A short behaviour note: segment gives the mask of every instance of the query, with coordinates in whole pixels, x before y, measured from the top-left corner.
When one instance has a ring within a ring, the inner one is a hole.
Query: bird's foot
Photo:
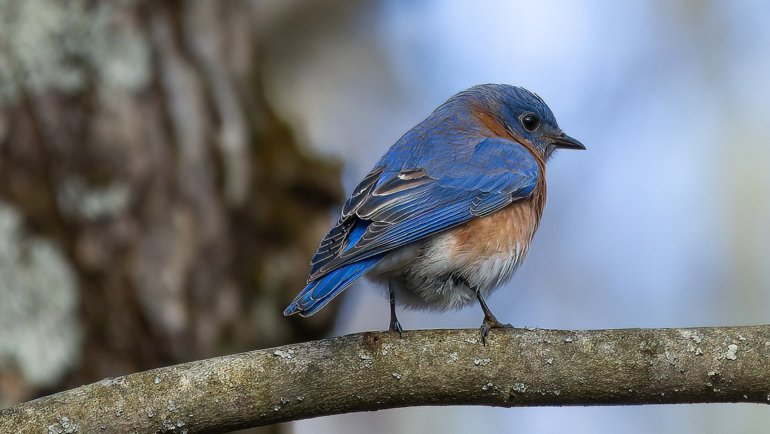
[[[393,318],[390,323],[388,331],[391,332],[397,332],[399,336],[399,338],[402,338],[402,334],[403,330],[401,325],[397,318]]]
[[[485,347],[486,343],[486,339],[491,329],[496,328],[513,328],[512,324],[504,324],[500,322],[493,316],[489,316],[484,319],[480,328],[481,338],[482,343]]]
[[[393,287],[389,285],[388,288],[389,292],[390,312],[390,319],[389,332],[398,332],[399,338],[402,338],[402,334],[403,330],[401,325],[397,317],[396,310],[395,297],[395,293]]]

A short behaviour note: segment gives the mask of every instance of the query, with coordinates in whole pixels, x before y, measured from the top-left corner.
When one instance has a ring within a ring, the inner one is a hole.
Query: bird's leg
[[[484,313],[484,320],[480,328],[482,343],[486,346],[486,338],[492,328],[508,328],[513,327],[509,324],[504,324],[498,321],[487,305],[479,289],[474,289],[481,307]]]
[[[390,320],[389,331],[394,332],[392,331],[398,332],[400,338],[402,335],[402,327],[396,316],[395,296],[395,292],[390,284],[388,288],[389,290],[390,312]]]

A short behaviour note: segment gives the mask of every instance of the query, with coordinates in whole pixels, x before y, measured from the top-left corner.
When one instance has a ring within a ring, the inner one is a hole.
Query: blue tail
[[[339,268],[309,283],[297,296],[294,300],[282,313],[286,316],[298,313],[305,318],[312,315],[322,308],[356,280],[376,265],[383,258],[384,254],[380,254]],[[363,235],[369,222],[359,222],[350,232],[345,250],[353,246]]]
[[[376,265],[382,259],[382,255],[370,258],[345,266],[330,273],[308,284],[285,310],[283,314],[287,316],[298,313],[305,318],[312,315],[322,308],[356,280]]]

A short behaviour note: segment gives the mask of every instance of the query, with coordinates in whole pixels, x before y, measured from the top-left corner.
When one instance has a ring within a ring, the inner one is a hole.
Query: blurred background
[[[517,326],[560,328],[678,327],[770,323],[770,26],[770,3],[759,1],[438,1],[116,1],[0,0],[0,407],[107,377],[212,356],[388,326],[387,301],[362,281],[312,319],[284,318],[280,312],[303,285],[311,255],[350,189],[398,137],[454,93],[477,83],[497,82],[521,85],[540,94],[554,111],[562,129],[587,145],[589,151],[560,153],[550,162],[548,206],[528,260],[511,282],[489,300],[498,317]],[[505,409],[473,407],[403,409],[321,418],[267,428],[259,432],[336,433],[508,432],[513,433],[685,433],[766,432],[770,413],[755,404],[674,406]],[[452,313],[401,312],[404,328],[477,327],[483,315],[476,307]]]

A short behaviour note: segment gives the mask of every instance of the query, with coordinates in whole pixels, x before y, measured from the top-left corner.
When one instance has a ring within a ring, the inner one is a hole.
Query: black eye
[[[540,119],[535,115],[530,113],[523,115],[520,119],[521,123],[525,130],[529,132],[534,132],[540,125]]]

